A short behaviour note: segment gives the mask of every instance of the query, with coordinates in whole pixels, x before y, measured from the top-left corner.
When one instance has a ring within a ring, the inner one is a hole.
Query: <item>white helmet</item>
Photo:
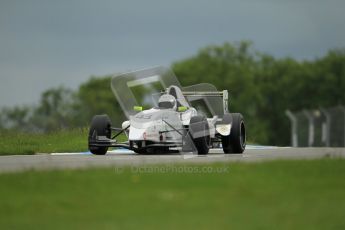
[[[158,104],[159,108],[168,109],[172,109],[176,110],[177,109],[177,105],[176,100],[174,96],[167,94],[162,95],[159,99],[158,102]]]

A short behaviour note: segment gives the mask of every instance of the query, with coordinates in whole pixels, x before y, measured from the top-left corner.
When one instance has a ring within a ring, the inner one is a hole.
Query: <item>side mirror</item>
[[[188,108],[184,106],[180,106],[179,108],[178,106],[178,112],[185,112]]]
[[[143,110],[143,107],[141,106],[135,106],[133,107],[134,111],[135,111],[139,112]]]

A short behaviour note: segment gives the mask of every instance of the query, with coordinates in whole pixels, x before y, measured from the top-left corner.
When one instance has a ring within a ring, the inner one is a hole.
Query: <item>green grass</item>
[[[9,131],[8,132],[4,131],[0,131],[0,155],[17,155],[28,154],[45,153],[68,152],[83,152],[88,151],[88,145],[87,141],[88,133],[88,128],[81,128],[77,129],[69,129],[56,131],[49,133],[25,133]],[[117,138],[119,142],[120,141],[124,141],[126,136],[121,135]]]
[[[54,171],[37,172],[33,171],[0,175],[0,229],[7,229],[175,229],[312,229],[345,229],[345,160],[337,159],[323,159],[308,161],[279,161],[247,164],[239,163],[208,165],[214,168],[228,167],[228,173],[136,173],[128,167],[121,174],[115,168],[99,169]]]
[[[60,152],[73,152],[88,151],[87,142],[88,130],[86,128],[82,129],[62,130],[49,133],[45,134],[39,133],[27,133],[5,132],[0,132],[0,155],[25,154],[45,153]]]

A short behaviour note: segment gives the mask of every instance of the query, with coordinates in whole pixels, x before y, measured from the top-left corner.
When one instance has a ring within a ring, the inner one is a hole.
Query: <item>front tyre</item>
[[[90,152],[96,155],[105,155],[109,147],[105,147],[95,146],[91,144],[94,143],[97,141],[97,136],[104,136],[110,139],[111,137],[111,122],[110,118],[106,115],[95,115],[92,119],[88,137],[89,147]]]
[[[232,126],[230,135],[226,136],[222,136],[222,142],[223,150],[225,154],[234,153],[243,153],[245,149],[246,145],[246,133],[244,120],[242,114],[238,113],[233,113],[231,114],[232,118]]]
[[[191,135],[193,143],[196,148],[198,152],[198,155],[204,155],[208,154],[210,146],[210,135],[208,122],[204,116],[195,116],[191,118],[190,123],[189,131]]]

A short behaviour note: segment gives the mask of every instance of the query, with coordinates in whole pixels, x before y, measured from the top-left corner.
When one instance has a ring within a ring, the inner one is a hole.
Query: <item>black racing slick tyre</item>
[[[222,136],[222,142],[223,150],[225,154],[234,153],[243,153],[245,149],[246,145],[246,133],[244,120],[242,114],[238,113],[231,113],[232,119],[232,126],[230,135],[226,136]]]
[[[96,137],[99,136],[104,136],[110,139],[111,137],[111,122],[110,118],[106,115],[95,115],[92,120],[91,123],[88,139],[89,143],[89,149],[92,154],[99,155],[105,155],[108,149],[108,147],[100,146],[96,146],[92,144],[97,141]]]
[[[210,135],[208,122],[204,116],[193,116],[190,121],[189,132],[191,136],[194,145],[198,153],[198,155],[204,155],[208,154],[210,147]]]
[[[140,149],[142,146],[142,144],[140,140],[138,143],[137,141],[138,148],[133,149],[134,152],[138,154],[147,154],[147,152],[148,154],[147,149]],[[131,147],[133,144],[132,142]]]

